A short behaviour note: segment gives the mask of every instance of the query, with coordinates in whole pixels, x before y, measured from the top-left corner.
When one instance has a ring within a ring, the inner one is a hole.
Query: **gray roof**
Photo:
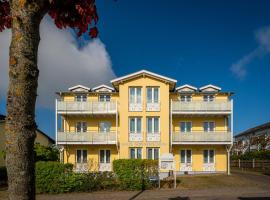
[[[245,131],[240,133],[233,137],[235,137],[235,138],[246,135],[259,131],[263,130],[270,129],[270,122],[269,122],[262,124],[258,126],[248,129]]]

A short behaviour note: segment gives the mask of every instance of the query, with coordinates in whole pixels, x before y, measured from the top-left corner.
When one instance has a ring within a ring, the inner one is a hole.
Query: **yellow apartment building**
[[[161,155],[169,153],[173,154],[177,173],[229,173],[229,157],[232,144],[233,120],[233,102],[231,92],[223,92],[219,86],[207,85],[199,88],[189,85],[176,86],[177,80],[144,70],[142,70],[110,81],[112,86],[102,85],[92,88],[80,85],[69,88],[68,91],[56,92],[60,96],[56,100],[56,143],[61,149],[61,161],[65,163],[73,163],[75,171],[112,171],[112,160],[129,158],[136,159],[158,159]]]

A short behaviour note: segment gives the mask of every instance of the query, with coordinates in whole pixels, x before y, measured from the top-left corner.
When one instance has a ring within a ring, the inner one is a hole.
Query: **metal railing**
[[[160,102],[150,102],[152,103],[147,102],[146,105],[146,111],[160,111]]]
[[[172,142],[178,144],[176,143],[186,142],[193,143],[191,142],[197,143],[195,142],[211,143],[215,142],[220,143],[225,142],[223,143],[228,143],[232,142],[231,132],[225,131],[204,132],[197,131],[195,132],[173,132],[172,137]]]
[[[232,107],[231,105],[231,101],[223,100],[215,100],[211,102],[200,101],[196,100],[198,101],[183,102],[179,101],[172,101],[172,113],[190,113],[194,112],[198,113],[203,112],[211,112],[215,113],[222,112],[231,112]]]
[[[62,131],[58,131],[57,134],[57,142],[60,144],[117,144],[117,133],[112,131],[108,132],[100,132],[96,131],[90,132],[72,132]]]
[[[129,133],[129,141],[143,141],[143,133],[142,132],[140,133]]]
[[[104,102],[94,101],[79,102],[75,101],[57,101],[57,112],[60,113],[81,113],[100,114],[108,114],[112,113],[113,114],[117,112],[117,102],[115,101]]]

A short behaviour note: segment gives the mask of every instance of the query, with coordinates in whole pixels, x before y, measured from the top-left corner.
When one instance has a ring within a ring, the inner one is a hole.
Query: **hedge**
[[[36,193],[56,193],[79,192],[88,192],[97,190],[108,189],[113,189],[118,188],[118,184],[115,177],[114,177],[113,173],[109,172],[96,172],[80,173],[76,173],[72,171],[73,166],[70,164],[64,164],[57,162],[47,162],[41,161],[36,163]]]
[[[113,160],[113,170],[115,173],[119,182],[120,189],[135,190],[142,190],[151,188],[152,186],[150,182],[149,177],[154,176],[158,176],[158,162],[153,160],[139,159],[121,159],[117,160]]]
[[[253,151],[247,152],[243,154],[239,155],[234,154],[231,158],[233,159],[231,160],[239,160],[237,159],[244,160],[250,160],[254,159],[261,160],[270,160],[270,150],[263,150],[261,151]]]

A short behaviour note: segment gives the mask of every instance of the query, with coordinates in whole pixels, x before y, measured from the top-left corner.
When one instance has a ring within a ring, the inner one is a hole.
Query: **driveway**
[[[233,199],[242,200],[270,200],[270,176],[258,174],[235,171],[232,176],[219,175],[209,176],[190,176],[180,177],[181,183],[179,184],[177,189],[160,189],[141,191],[102,191],[90,193],[77,193],[54,195],[37,195],[37,200],[73,200],[71,199],[80,200],[87,200],[91,199],[104,200],[147,200],[151,199],[158,200],[191,200],[195,199],[206,200],[229,200]],[[6,193],[0,192],[0,199],[6,199]]]

